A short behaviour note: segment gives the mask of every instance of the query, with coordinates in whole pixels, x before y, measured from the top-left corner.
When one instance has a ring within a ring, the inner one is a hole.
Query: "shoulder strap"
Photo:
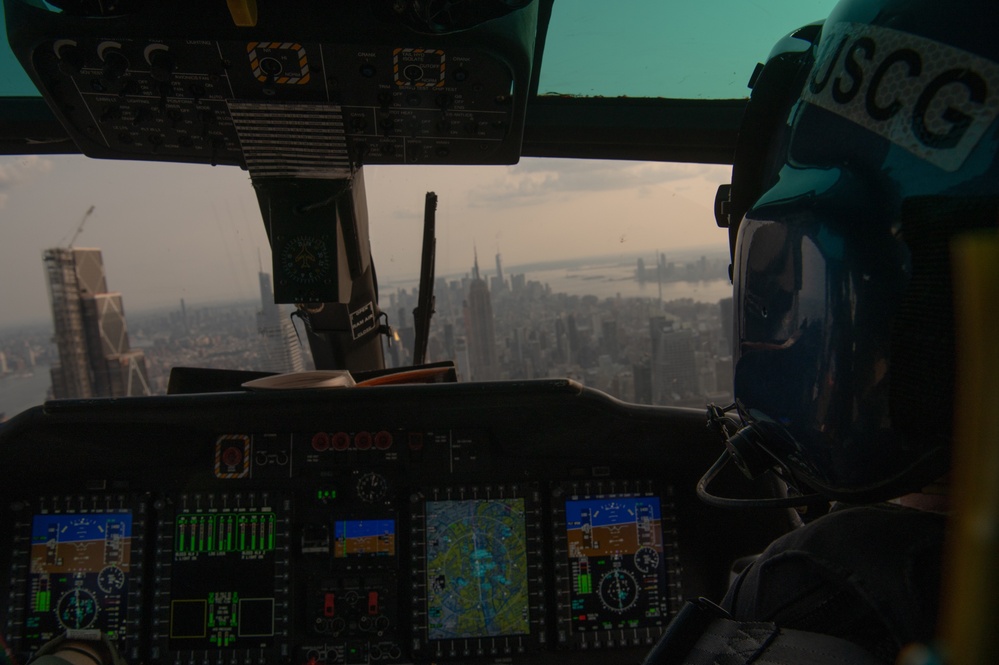
[[[643,665],[884,665],[881,661],[859,646],[841,638],[804,631],[784,629],[770,622],[741,622],[730,618],[724,610],[704,599],[686,603],[668,627],[661,639],[645,659]]]

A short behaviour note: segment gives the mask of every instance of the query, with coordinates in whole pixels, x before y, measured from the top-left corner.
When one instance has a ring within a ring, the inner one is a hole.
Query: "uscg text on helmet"
[[[946,171],[954,171],[959,168],[999,113],[999,64],[990,60],[933,40],[882,27],[852,23],[838,23],[825,28],[818,54],[802,96],[805,101],[837,114],[877,134]]]

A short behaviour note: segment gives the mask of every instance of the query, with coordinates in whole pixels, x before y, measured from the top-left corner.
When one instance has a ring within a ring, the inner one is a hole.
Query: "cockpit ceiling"
[[[732,0],[727,10],[686,7],[656,1],[621,5],[593,0],[540,0],[532,3],[505,3],[509,8],[482,26],[466,27],[471,17],[455,16],[456,34],[421,34],[400,25],[382,47],[403,52],[386,60],[394,78],[380,81],[372,102],[363,96],[353,101],[377,107],[366,119],[357,108],[342,115],[347,146],[322,141],[314,158],[328,164],[352,158],[350,132],[376,134],[360,140],[364,163],[513,163],[521,156],[639,159],[730,163],[752,69],[783,34],[827,14],[832,0],[774,0],[762,7]],[[186,161],[166,149],[173,136],[159,131],[155,153],[109,155],[85,146],[89,130],[76,128],[56,99],[55,115],[37,94],[37,85],[48,86],[36,73],[33,84],[6,46],[0,49],[0,86],[9,97],[0,105],[0,154],[84,152],[93,156]],[[112,38],[93,29],[93,21],[30,8],[21,0],[8,0],[7,14],[20,25],[22,12],[48,14],[31,18],[29,50],[35,51],[46,31],[52,44],[86,34],[97,43],[120,42],[127,53],[129,33],[140,39],[154,33],[183,38],[222,36],[207,20],[192,23],[174,10],[159,16],[156,1],[124,3],[133,9]],[[332,70],[378,49],[354,35],[353,52],[335,30],[316,31],[315,25],[336,25],[337,21],[315,21],[296,31],[293,20],[269,15],[262,5],[256,29],[217,26],[241,47],[289,44],[305,48],[312,37],[312,51],[303,55],[315,79],[324,66]],[[302,103],[308,76],[275,76],[271,91],[248,95],[238,87],[216,91],[218,101],[248,103],[284,101]],[[203,142],[198,162],[275,164],[274,156],[252,150],[249,159],[224,154],[246,131],[245,127]],[[503,76],[485,66],[479,95],[453,87],[468,58],[499,62]],[[147,108],[115,108],[107,102],[84,104],[87,109],[135,124],[156,113],[156,94],[148,94]],[[105,48],[68,77],[77,85],[115,72],[103,56],[112,52]],[[479,118],[486,102],[503,96],[491,87],[506,85],[510,81],[508,118]],[[140,79],[154,70],[143,49],[133,58],[126,53],[121,78]],[[188,106],[202,115],[227,115],[198,109],[196,93],[166,109],[173,125],[191,121],[176,114]],[[414,105],[405,97],[440,85],[450,87],[441,95],[426,95]],[[278,157],[281,168],[299,168],[299,150]],[[385,126],[374,112],[386,104],[397,111]],[[258,61],[292,62],[278,50],[264,53]],[[305,101],[337,106],[337,95],[322,94]],[[426,76],[410,80],[404,77],[407,65],[416,64]],[[385,137],[417,132],[424,136],[417,142]],[[346,79],[341,88],[358,98],[359,87]],[[151,139],[129,129],[128,133],[142,145]],[[105,33],[118,17],[100,18]],[[247,81],[269,74],[249,68]],[[437,20],[426,24],[442,32],[448,25]],[[451,69],[432,81],[434,67]],[[83,89],[92,97],[113,87],[103,90]],[[200,142],[197,136],[184,136],[183,141]],[[125,136],[120,129],[108,143]],[[340,71],[360,72],[353,65]],[[46,70],[36,59],[31,66]],[[312,173],[314,162],[303,166]]]

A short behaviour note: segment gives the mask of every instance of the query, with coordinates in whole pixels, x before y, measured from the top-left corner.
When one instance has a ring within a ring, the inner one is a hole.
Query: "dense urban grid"
[[[436,303],[426,360],[431,361],[453,360],[461,380],[508,380],[567,377],[626,401],[648,404],[695,406],[730,400],[732,374],[731,347],[732,299],[703,303],[690,298],[662,301],[656,297],[576,295],[560,292],[521,273],[505,275],[498,255],[494,270],[480,271],[477,256],[470,272],[459,278],[437,278],[435,286]],[[128,314],[128,333],[132,348],[142,351],[151,394],[165,394],[172,366],[273,371],[311,369],[300,322],[296,331],[290,308],[266,304],[271,295],[268,275],[260,273],[261,301],[193,306],[183,303],[171,310]],[[51,325],[6,332],[0,340],[0,387],[16,391],[19,379],[34,373],[46,374],[60,362]],[[411,365],[417,288],[397,288],[381,295],[381,304],[395,333],[393,341],[386,340],[386,363],[392,367]],[[716,279],[727,268],[727,256],[681,263],[667,262],[663,256],[635,262],[632,280],[654,283]],[[51,388],[36,401],[52,396]]]

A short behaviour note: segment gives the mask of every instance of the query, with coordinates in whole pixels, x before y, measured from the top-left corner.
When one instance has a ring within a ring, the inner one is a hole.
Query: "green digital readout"
[[[194,513],[178,515],[176,526],[176,540],[175,553],[248,552],[261,552],[272,551],[275,546],[276,519],[274,513],[264,512],[247,512],[245,513]]]

